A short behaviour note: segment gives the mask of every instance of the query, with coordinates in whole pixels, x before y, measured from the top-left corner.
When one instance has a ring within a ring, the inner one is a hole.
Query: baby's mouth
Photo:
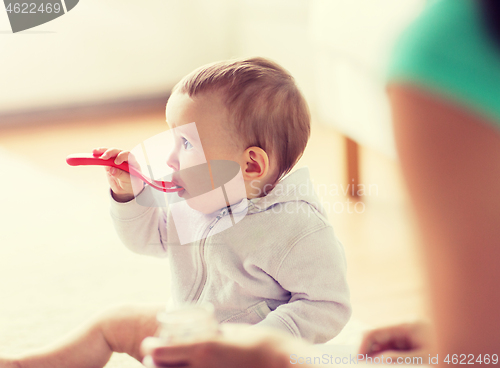
[[[174,185],[176,189],[183,189],[176,192],[180,196],[186,192],[186,189],[182,180],[181,180],[179,172],[174,172],[172,175],[171,180],[170,180],[173,186]]]
[[[173,188],[176,189],[183,189],[179,191],[176,193],[180,195],[183,194],[185,191],[185,189],[183,185],[176,180],[175,179],[171,181],[174,186]]]
[[[184,198],[184,196],[186,192],[186,191],[183,187],[182,189],[176,192],[176,194],[177,194],[179,198]]]

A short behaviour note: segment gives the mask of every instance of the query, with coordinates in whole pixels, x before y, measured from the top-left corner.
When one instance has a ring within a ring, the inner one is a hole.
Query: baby
[[[303,168],[289,174],[305,149],[310,133],[310,117],[306,103],[290,74],[274,62],[261,58],[214,63],[195,70],[175,86],[166,106],[166,119],[173,133],[174,147],[166,162],[173,171],[172,181],[185,189],[168,196],[168,206],[158,204],[163,194],[118,169],[106,168],[111,189],[111,213],[119,238],[134,252],[168,258],[172,276],[172,304],[209,302],[214,305],[216,318],[221,323],[244,323],[276,329],[314,343],[323,343],[338,335],[351,315],[344,252],[312,188],[307,168]],[[69,342],[38,356],[46,359],[66,356],[92,348],[95,366],[104,365],[112,351],[124,351],[141,360],[137,341],[155,332],[155,315],[159,308],[130,308],[101,315]],[[217,179],[214,170],[217,162],[237,163],[234,178],[223,192],[214,183]],[[202,166],[206,162],[213,191],[196,191],[188,169]],[[93,151],[103,158],[115,158],[116,164],[129,160],[129,151],[101,148]],[[16,362],[22,367],[30,367],[27,357]],[[90,332],[98,336],[90,346]],[[89,367],[83,360],[73,367]]]

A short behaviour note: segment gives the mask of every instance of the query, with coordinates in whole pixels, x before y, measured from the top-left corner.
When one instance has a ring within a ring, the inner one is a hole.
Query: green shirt
[[[403,35],[395,49],[389,72],[389,82],[410,82],[443,95],[484,115],[500,128],[500,48],[491,37],[482,18],[481,10],[476,0],[433,0],[420,16]]]

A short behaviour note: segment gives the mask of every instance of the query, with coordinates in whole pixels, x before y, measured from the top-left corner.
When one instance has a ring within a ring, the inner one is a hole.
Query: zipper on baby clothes
[[[222,210],[220,214],[216,217],[205,231],[204,236],[200,245],[200,254],[202,266],[202,279],[194,297],[192,302],[196,303],[200,297],[207,280],[207,269],[204,255],[204,251],[206,239],[211,231],[220,219],[228,213],[228,208]]]

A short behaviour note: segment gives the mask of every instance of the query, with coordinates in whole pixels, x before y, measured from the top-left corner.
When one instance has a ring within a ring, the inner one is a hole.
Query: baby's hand
[[[112,167],[106,166],[105,169],[107,173],[107,178],[111,188],[113,198],[119,202],[127,202],[135,198],[133,188],[139,188],[143,186],[143,184],[141,180],[132,176],[128,172]],[[129,160],[130,151],[121,150],[116,148],[107,148],[101,147],[93,150],[92,153],[102,159],[106,159],[115,158],[114,162],[118,165]]]

